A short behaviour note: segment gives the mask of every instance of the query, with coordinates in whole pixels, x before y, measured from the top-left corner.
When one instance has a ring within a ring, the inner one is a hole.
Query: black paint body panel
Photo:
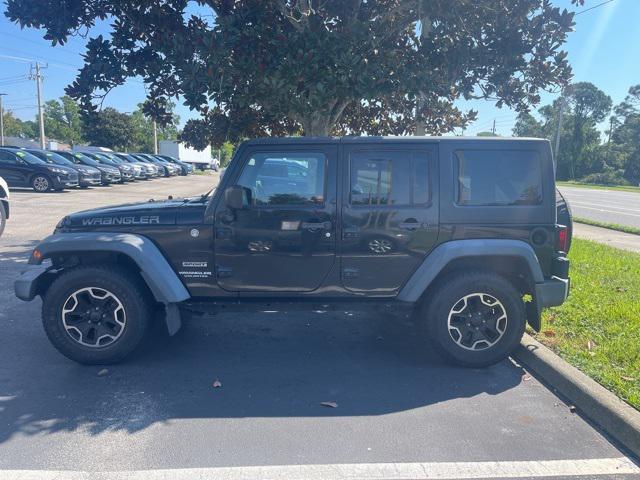
[[[554,255],[555,221],[555,183],[549,143],[541,140],[499,139],[463,139],[454,137],[414,138],[303,138],[292,139],[261,139],[242,143],[216,191],[211,196],[198,199],[179,199],[126,205],[80,212],[69,216],[60,227],[60,231],[119,231],[136,233],[152,240],[169,262],[194,299],[205,301],[244,297],[319,298],[380,297],[393,298],[433,249],[443,242],[460,239],[511,239],[525,241],[533,247],[545,277],[550,276]],[[456,204],[452,152],[467,147],[537,151],[542,163],[543,202],[536,206],[464,207]],[[270,151],[322,151],[326,157],[326,188],[323,205],[260,207],[230,211],[224,201],[224,189],[234,184],[251,153]],[[350,157],[362,151],[383,154],[390,151],[411,155],[416,152],[427,155],[429,168],[429,201],[422,205],[350,205]],[[388,251],[372,251],[370,246],[380,239],[388,240],[392,246]],[[318,224],[317,228],[302,228],[307,223]]]

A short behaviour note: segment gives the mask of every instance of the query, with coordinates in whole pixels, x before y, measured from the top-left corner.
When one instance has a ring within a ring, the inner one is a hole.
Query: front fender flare
[[[39,265],[43,259],[49,258],[58,254],[70,254],[85,252],[111,252],[123,254],[131,259],[138,267],[143,278],[157,301],[166,304],[178,303],[190,298],[190,294],[164,256],[153,242],[144,236],[128,233],[92,232],[79,232],[77,233],[61,233],[52,235],[44,239],[35,249],[41,254],[37,259],[32,255],[29,261],[30,265]]]

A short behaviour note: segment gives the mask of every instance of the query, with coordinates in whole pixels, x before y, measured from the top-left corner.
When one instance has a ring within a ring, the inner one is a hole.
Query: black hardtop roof
[[[451,136],[355,136],[333,137],[304,137],[270,137],[258,138],[245,141],[243,145],[287,145],[328,143],[332,144],[337,143],[349,144],[368,143],[387,143],[408,142],[413,143],[417,142],[422,143],[465,142],[501,142],[505,143],[516,142],[549,142],[545,139],[529,137],[473,137]]]

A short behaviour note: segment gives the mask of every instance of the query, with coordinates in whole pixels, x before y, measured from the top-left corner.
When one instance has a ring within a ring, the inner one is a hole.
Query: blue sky
[[[570,34],[566,46],[574,73],[574,81],[591,81],[612,97],[614,104],[622,101],[631,85],[640,84],[640,0],[615,0],[577,16],[575,31]],[[49,64],[44,73],[43,91],[45,100],[56,98],[64,94],[64,87],[71,82],[77,69],[83,64],[80,57],[85,41],[81,38],[73,38],[64,46],[52,47],[42,39],[40,32],[32,29],[22,30],[0,14],[0,93],[7,93],[3,100],[7,109],[13,110],[15,115],[23,119],[34,119],[36,111],[35,83],[27,79],[31,63],[37,60]],[[470,102],[460,102],[460,106],[478,110],[478,120],[467,129],[466,134],[474,135],[480,131],[490,130],[495,118],[497,132],[502,135],[509,135],[515,121],[516,113],[506,108],[498,109],[490,102],[474,101]],[[104,106],[112,106],[121,111],[130,112],[145,98],[144,86],[140,80],[133,80],[111,92],[104,102]],[[182,122],[196,115],[180,104],[177,109]],[[92,34],[105,33],[109,30],[105,22],[95,28]],[[583,10],[599,4],[605,0],[586,0]],[[558,94],[543,94],[542,104],[552,101]],[[568,8],[573,8],[568,0],[554,0],[557,5]]]

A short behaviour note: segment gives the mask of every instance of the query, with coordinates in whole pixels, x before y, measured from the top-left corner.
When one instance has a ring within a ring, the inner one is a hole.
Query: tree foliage
[[[199,0],[197,13],[188,0],[59,0],[51,3],[40,0],[7,0],[7,17],[25,27],[41,28],[53,44],[66,42],[68,37],[93,26],[98,19],[110,19],[112,27],[109,37],[97,36],[88,42],[84,68],[66,91],[88,111],[96,110],[95,99],[132,76],[142,76],[148,86],[149,110],[163,124],[167,119],[159,105],[180,94],[187,106],[201,114],[201,119],[188,122],[181,137],[196,146],[256,136],[288,134],[323,135],[330,133],[440,133],[468,123],[476,112],[456,109],[454,100],[481,98],[522,111],[539,101],[539,91],[567,84],[571,73],[562,45],[573,25],[573,13],[555,7],[550,0],[277,0]]]
[[[130,115],[122,113],[111,107],[108,107],[90,116],[85,123],[85,139],[92,145],[100,146],[110,148],[116,150],[128,150],[134,145],[134,126]]]
[[[82,141],[83,135],[83,124],[77,103],[70,97],[66,95],[57,100],[50,100],[44,103],[44,122],[46,135],[48,138],[60,141],[74,145]]]
[[[614,114],[609,119],[609,128],[605,130],[604,139],[598,129],[598,125],[605,121],[611,112],[612,103],[610,97],[590,83],[582,82],[570,86],[565,90],[565,94],[549,105],[540,108],[538,118],[528,113],[520,113],[513,130],[513,135],[548,138],[555,146],[555,142],[561,110],[563,112],[560,133],[560,151],[556,153],[557,167],[557,177],[562,180],[571,179],[578,179],[589,182],[609,184],[640,183],[640,85],[631,87],[625,100],[613,109]]]

